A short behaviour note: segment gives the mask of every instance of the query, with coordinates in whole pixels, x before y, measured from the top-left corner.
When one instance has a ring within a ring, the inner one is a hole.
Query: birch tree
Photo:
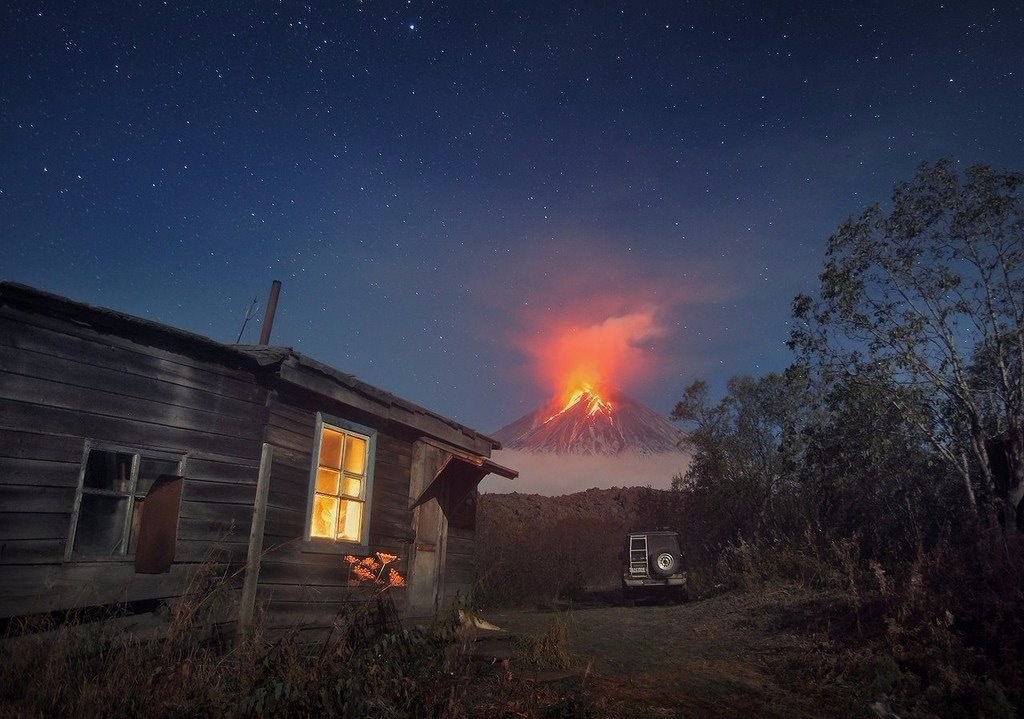
[[[984,443],[993,432],[1005,435],[1011,473],[1010,496],[999,498],[1016,506],[1024,480],[1022,417],[1024,413],[1024,222],[1023,174],[974,165],[960,175],[953,160],[921,165],[911,182],[896,184],[889,209],[874,205],[842,224],[830,238],[818,298],[801,295],[794,300],[795,325],[789,343],[804,363],[826,376],[852,378],[885,374],[895,388],[888,400],[900,409],[959,476],[970,511],[977,514],[976,476],[989,499],[994,497],[994,485]]]

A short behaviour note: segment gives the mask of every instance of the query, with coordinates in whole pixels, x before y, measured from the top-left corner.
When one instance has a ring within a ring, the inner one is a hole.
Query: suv
[[[682,566],[682,556],[679,546],[677,531],[662,528],[651,530],[638,530],[627,533],[623,555],[622,580],[623,601],[627,603],[642,596],[659,596],[669,599],[685,600],[687,596],[685,573]]]

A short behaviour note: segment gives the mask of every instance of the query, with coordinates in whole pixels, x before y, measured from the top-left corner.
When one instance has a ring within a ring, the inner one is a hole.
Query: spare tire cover
[[[651,556],[651,568],[653,573],[666,579],[676,573],[679,567],[679,560],[677,556],[669,551],[661,551]]]

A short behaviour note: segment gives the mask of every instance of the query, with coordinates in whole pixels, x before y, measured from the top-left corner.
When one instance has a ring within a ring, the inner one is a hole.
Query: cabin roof
[[[448,441],[462,439],[456,443],[478,451],[501,448],[500,442],[464,425],[369,384],[287,347],[225,344],[195,333],[117,311],[80,302],[19,283],[0,281],[0,306],[8,305],[20,310],[49,316],[141,343],[167,347],[187,354],[235,368],[275,374],[285,381]]]

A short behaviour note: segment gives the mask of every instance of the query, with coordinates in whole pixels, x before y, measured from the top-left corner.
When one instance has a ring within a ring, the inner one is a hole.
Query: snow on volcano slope
[[[649,455],[681,452],[680,444],[683,434],[675,425],[638,402],[617,391],[602,393],[584,391],[579,393],[562,409],[547,407],[530,413],[493,433],[493,437],[501,442],[504,449],[546,454],[614,456],[626,453]]]

